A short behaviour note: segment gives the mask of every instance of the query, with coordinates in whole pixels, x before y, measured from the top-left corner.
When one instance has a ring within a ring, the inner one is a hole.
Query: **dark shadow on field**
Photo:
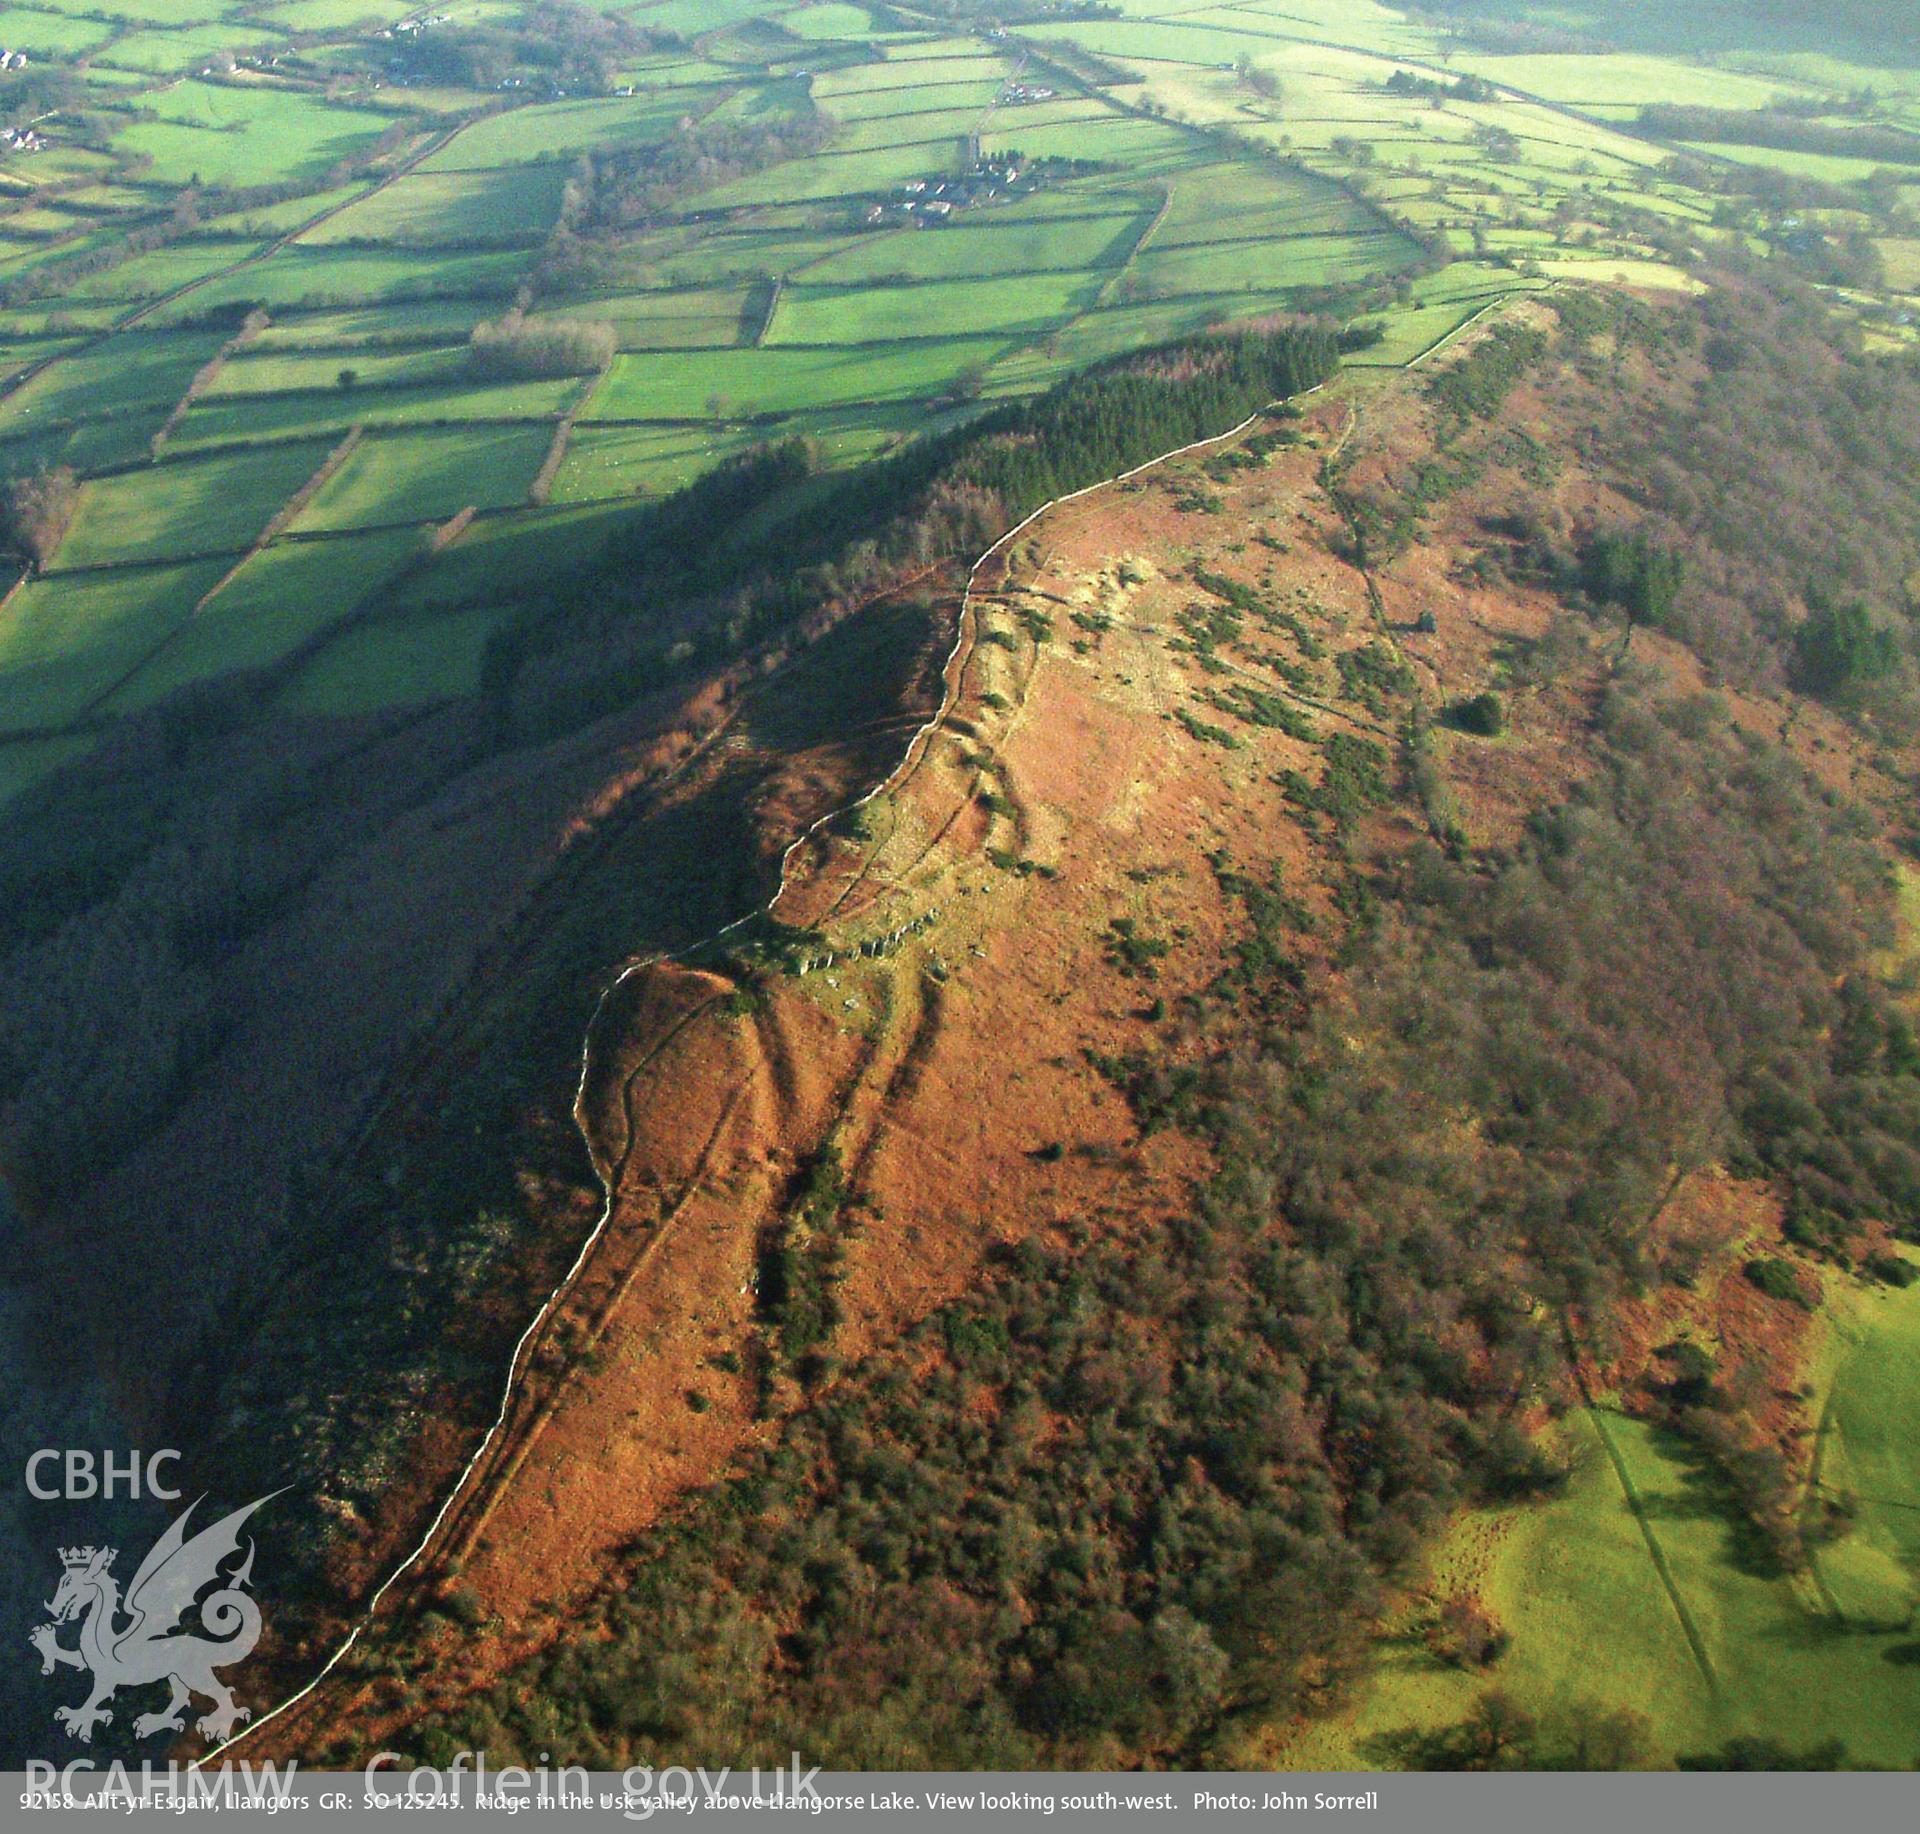
[[[1099,269],[1113,269],[1122,267],[1134,252],[1146,228],[1153,220],[1155,211],[1143,210],[1127,221],[1095,259],[1093,265]]]
[[[1616,1771],[1639,1768],[1649,1758],[1649,1727],[1643,1714],[1590,1700],[1576,1700],[1533,1711],[1496,1684],[1487,1687],[1456,1723],[1431,1729],[1402,1726],[1362,1740],[1361,1751],[1371,1763],[1393,1770],[1434,1772],[1553,1771]]]
[[[1371,1735],[1360,1741],[1359,1750],[1369,1762],[1389,1770],[1402,1771],[1456,1770],[1466,1767],[1453,1759],[1451,1728],[1428,1730],[1415,1727],[1401,1727]]]
[[[1724,1529],[1723,1556],[1736,1571],[1753,1578],[1779,1579],[1787,1572],[1774,1548],[1744,1510],[1729,1479],[1694,1442],[1668,1424],[1655,1425],[1652,1443],[1679,1475],[1680,1487],[1642,1495],[1642,1504],[1649,1522],[1716,1522]]]
[[[1903,1498],[1887,1497],[1869,1493],[1859,1495],[1858,1500],[1862,1505],[1869,1505],[1877,1509],[1893,1510],[1920,1513],[1920,1503]]]
[[[1678,1473],[1681,1487],[1640,1496],[1646,1519],[1657,1528],[1660,1523],[1715,1523],[1723,1530],[1718,1558],[1744,1577],[1767,1582],[1782,1582],[1790,1576],[1773,1545],[1742,1508],[1731,1482],[1692,1441],[1672,1427],[1655,1427],[1654,1445]],[[1763,1626],[1746,1632],[1757,1647],[1817,1651],[1864,1636],[1884,1636],[1892,1626],[1853,1622],[1805,1607],[1784,1585],[1775,1587],[1778,1609]]]

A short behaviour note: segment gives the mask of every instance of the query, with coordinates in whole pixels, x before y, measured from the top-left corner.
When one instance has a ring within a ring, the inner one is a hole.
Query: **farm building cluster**
[[[907,226],[916,223],[941,223],[958,212],[1004,199],[1027,195],[1039,186],[1045,161],[1030,165],[1015,155],[978,159],[963,176],[915,179],[903,183],[892,198],[867,206],[862,220],[868,227]]]

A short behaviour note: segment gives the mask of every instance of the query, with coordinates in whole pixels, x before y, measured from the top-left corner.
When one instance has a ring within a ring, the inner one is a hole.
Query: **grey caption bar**
[[[1218,1831],[1303,1825],[1364,1827],[1371,1834],[1618,1834],[1621,1829],[1685,1828],[1687,1834],[1758,1834],[1819,1829],[1851,1834],[1920,1828],[1920,1778],[1911,1773],[1549,1775],[831,1774],[794,1767],[780,1772],[635,1768],[622,1775],[573,1769],[415,1770],[401,1760],[366,1773],[319,1773],[288,1766],[35,1766],[1,1779],[0,1822],[9,1827],[119,1828],[205,1816],[345,1834],[404,1826],[613,1829],[691,1821],[720,1831],[803,1824],[825,1829],[912,1828],[934,1834],[1039,1828],[1119,1834],[1196,1826]]]

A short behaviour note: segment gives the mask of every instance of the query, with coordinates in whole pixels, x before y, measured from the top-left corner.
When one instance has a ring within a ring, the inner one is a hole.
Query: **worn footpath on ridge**
[[[456,1697],[548,1637],[636,1533],[806,1398],[759,1279],[811,1165],[831,1147],[846,1180],[834,1288],[840,1320],[822,1349],[843,1367],[966,1287],[992,1243],[1077,1228],[1147,1228],[1180,1212],[1206,1165],[1202,1147],[1174,1130],[1143,1137],[1127,1101],[1088,1061],[1146,1049],[1182,1051],[1177,1004],[1227,966],[1245,919],[1215,866],[1285,882],[1324,913],[1315,848],[1284,796],[1282,773],[1317,773],[1320,745],[1340,731],[1390,747],[1393,736],[1362,708],[1304,703],[1268,662],[1217,659],[1205,626],[1220,605],[1194,572],[1282,588],[1328,653],[1379,640],[1362,575],[1335,555],[1342,523],[1320,477],[1353,412],[1337,390],[1298,423],[1188,457],[1050,512],[978,573],[949,669],[949,715],[868,805],[828,825],[795,856],[773,915],[790,943],[776,965],[763,945],[648,966],[623,982],[599,1025],[581,1115],[615,1194],[609,1227],[534,1356],[498,1445],[449,1521],[422,1579],[459,1607],[432,1635],[439,1663],[420,1705]],[[260,1742],[299,1750],[346,1720],[360,1737],[389,1720],[392,1704],[372,1658],[338,1677]],[[1310,717],[1312,739],[1219,713],[1209,699],[1236,682]],[[1276,629],[1261,640],[1283,667],[1301,662],[1295,639]],[[818,805],[784,785],[762,807]]]

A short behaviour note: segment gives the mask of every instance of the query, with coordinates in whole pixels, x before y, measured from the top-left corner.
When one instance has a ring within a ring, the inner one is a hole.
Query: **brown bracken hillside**
[[[358,1648],[312,1697],[249,1743],[311,1755],[472,1742],[606,1761],[768,1751],[805,1724],[809,1755],[850,1763],[1072,1763],[1215,1754],[1336,1691],[1358,1634],[1448,1509],[1553,1483],[1528,1435],[1587,1381],[1681,1415],[1655,1353],[1688,1324],[1718,1335],[1721,1383],[1748,1398],[1709,1443],[1770,1559],[1800,1559],[1788,1496],[1806,1457],[1793,1373],[1815,1257],[1865,1265],[1883,1250],[1905,1172],[1857,1120],[1912,1037],[1880,974],[1916,756],[1890,680],[1822,678],[1817,630],[1840,593],[1883,604],[1906,584],[1844,477],[1766,485],[1771,436],[1831,437],[1850,360],[1777,303],[1730,292],[1707,306],[1568,293],[1485,324],[1425,372],[1332,387],[1243,434],[1047,512],[977,571],[872,605],[776,675],[728,682],[621,856],[638,864],[735,848],[764,885],[797,832],[771,911],[698,949],[634,964],[594,1019],[577,1115],[608,1196],[606,1228],[525,1354],[501,1431]],[[480,1374],[424,1416],[388,1519],[346,1523],[337,1567],[347,1595],[404,1551],[495,1398]],[[530,1293],[557,1279],[599,1196],[528,1161],[520,1188],[552,1242],[523,1256]],[[1727,404],[1759,346],[1800,394]],[[1068,1303],[1075,1279],[1098,1285],[1115,1316],[1095,1328]]]

